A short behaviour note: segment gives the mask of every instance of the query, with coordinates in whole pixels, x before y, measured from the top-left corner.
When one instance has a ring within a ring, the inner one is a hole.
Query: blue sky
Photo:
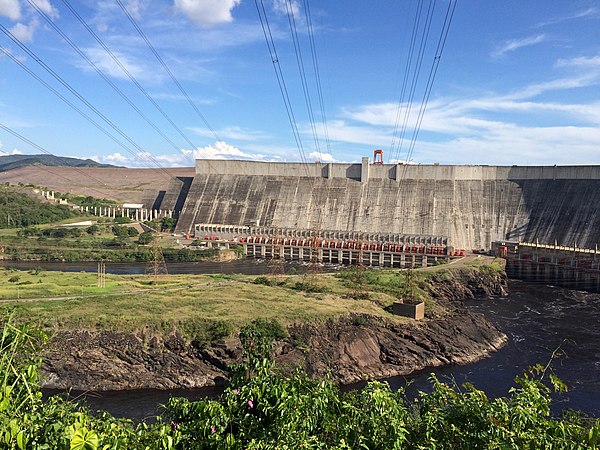
[[[439,59],[435,50],[443,28],[449,0],[419,1],[258,0],[264,7],[299,136],[297,144],[286,111],[254,0],[120,0],[184,90],[183,94],[163,68],[115,0],[0,0],[0,24],[28,50],[0,32],[0,123],[56,155],[95,159],[101,162],[135,167],[190,166],[197,157],[293,161],[358,161],[378,147],[384,150],[386,162],[400,160],[416,163],[469,164],[600,164],[600,8],[595,1],[500,1],[458,0],[443,50]],[[15,60],[22,64],[109,131],[114,138],[106,136],[27,73]],[[41,152],[1,128],[0,154]],[[38,64],[38,58],[117,128],[116,132]],[[312,112],[307,107],[289,20],[294,19]],[[421,122],[418,118],[433,62],[438,61],[437,71]],[[114,55],[116,63],[73,14],[69,4]],[[412,59],[410,42],[420,4],[422,8]],[[319,95],[309,37],[313,38],[321,90]],[[100,71],[145,117],[140,116],[96,71]],[[83,59],[53,28],[50,21],[87,57]],[[415,69],[420,43],[424,46],[420,70]],[[423,32],[430,11],[429,35]],[[118,66],[125,66],[135,83]],[[414,79],[412,102],[409,94]]]

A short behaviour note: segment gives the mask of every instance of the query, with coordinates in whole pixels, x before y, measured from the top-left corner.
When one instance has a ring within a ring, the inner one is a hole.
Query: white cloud
[[[51,1],[45,0],[31,0],[33,4],[43,12],[53,18],[58,18],[59,16],[58,10],[54,8],[50,2]]]
[[[31,42],[33,38],[33,35],[38,26],[38,21],[34,19],[27,25],[22,23],[18,23],[9,30],[13,36],[17,39],[22,42]]]
[[[116,78],[125,79],[130,79],[121,68],[105,50],[99,47],[90,47],[83,50],[89,59],[105,74]],[[112,50],[112,52],[123,67],[136,79],[153,82],[158,82],[162,79],[161,76],[162,72],[148,69],[140,62],[117,51]],[[82,60],[78,59],[76,64],[84,71],[91,71],[92,69],[89,65]]]
[[[561,67],[592,68],[596,68],[600,69],[600,54],[592,57],[578,57],[566,59],[558,59],[555,65],[557,67]]]
[[[260,160],[264,160],[268,157],[262,154],[254,154],[246,153],[235,147],[222,141],[217,141],[214,145],[198,148],[192,151],[188,150],[182,150],[182,153],[187,157],[192,157],[195,159],[239,159]]]
[[[492,53],[492,57],[498,58],[503,56],[507,53],[524,47],[538,44],[542,42],[546,39],[546,34],[538,34],[540,35],[531,36],[524,38],[520,39],[516,39],[510,40],[506,42]]]
[[[287,15],[291,8],[292,13],[295,18],[299,17],[299,13],[300,9],[298,2],[294,0],[290,1],[286,0],[273,0],[273,7],[274,11],[280,14]]]
[[[12,20],[19,20],[21,17],[21,12],[20,5],[18,0],[0,0],[0,16],[5,16]]]
[[[223,23],[231,22],[233,18],[231,14],[231,10],[240,3],[241,0],[175,0],[175,9],[182,13],[195,23],[204,26],[211,26]]]
[[[129,158],[117,152],[111,154],[103,156],[101,158],[103,162],[114,163],[121,164],[119,163],[124,163],[128,162],[132,158]]]
[[[14,149],[8,152],[0,151],[0,156],[17,155],[22,155],[23,153],[22,151],[16,148],[14,148]],[[2,146],[1,142],[0,144],[0,148]]]
[[[594,17],[599,15],[599,9],[594,7],[590,7],[590,8],[568,15],[562,17],[558,17],[541,22],[536,27],[542,27],[544,26],[556,24],[567,21],[577,19],[589,17]]]
[[[317,161],[329,163],[336,162],[335,158],[330,154],[329,153],[317,152],[311,152],[308,156],[309,161],[310,160],[315,160]]]

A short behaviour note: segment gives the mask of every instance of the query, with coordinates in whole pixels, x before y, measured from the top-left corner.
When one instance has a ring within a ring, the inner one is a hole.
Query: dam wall
[[[220,160],[197,160],[196,173],[183,204],[177,228],[181,232],[192,232],[196,223],[208,223],[285,228],[316,229],[440,236],[447,236],[451,245],[462,248],[490,248],[492,241],[505,239],[566,245],[593,246],[600,242],[600,166],[469,166],[370,164],[366,157],[361,163],[349,164],[315,163],[280,163]]]

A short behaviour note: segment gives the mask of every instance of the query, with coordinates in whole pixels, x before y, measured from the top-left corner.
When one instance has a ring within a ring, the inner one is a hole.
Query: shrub
[[[154,240],[154,236],[149,232],[144,232],[139,235],[137,243],[141,245],[146,245],[153,241]]]

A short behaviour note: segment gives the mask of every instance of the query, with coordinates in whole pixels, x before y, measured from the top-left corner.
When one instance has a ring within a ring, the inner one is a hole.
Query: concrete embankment
[[[431,367],[449,364],[465,364],[482,358],[502,347],[507,337],[483,316],[466,311],[461,304],[461,299],[491,295],[503,295],[506,291],[506,278],[497,272],[465,268],[452,270],[452,275],[433,274],[423,288],[444,307],[444,313],[430,312],[424,322],[407,321],[402,323],[383,320],[379,317],[350,315],[319,324],[298,324],[288,329],[289,337],[275,344],[275,359],[284,367],[302,366],[312,375],[318,377],[332,374],[339,383],[349,383],[370,378],[381,378],[409,373]],[[43,368],[43,387],[83,390],[109,390],[193,388],[223,384],[227,374],[227,365],[240,359],[239,341],[235,339],[208,347],[198,348],[177,335],[161,336],[146,336],[142,333],[121,333],[110,331],[75,330],[58,332],[45,352],[45,362]]]
[[[274,227],[294,229],[309,229],[396,233],[411,235],[446,236],[454,247],[469,249],[489,248],[493,240],[515,240],[573,245],[593,247],[600,238],[600,166],[557,166],[541,167],[408,165],[392,164],[372,165],[365,161],[361,164],[322,164],[264,163],[244,161],[220,161],[198,160],[195,176],[189,188],[177,227],[177,231],[193,231],[194,224],[203,223]],[[175,208],[175,203],[171,202],[160,207]]]

